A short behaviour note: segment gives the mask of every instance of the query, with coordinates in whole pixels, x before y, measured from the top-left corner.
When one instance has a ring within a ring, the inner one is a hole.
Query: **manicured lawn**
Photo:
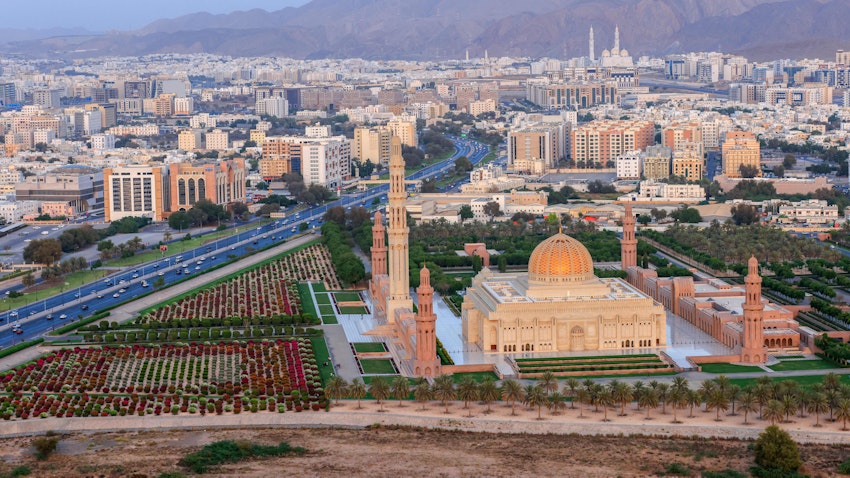
[[[337,320],[335,315],[322,315],[321,317],[323,324],[329,324],[333,325],[338,324],[338,320]]]
[[[764,372],[764,369],[756,366],[750,366],[736,365],[728,363],[712,363],[701,365],[702,372],[722,374],[737,373]]]
[[[363,314],[367,314],[367,308],[360,306],[340,306],[339,309],[340,314],[350,314],[354,315]]]
[[[391,361],[387,359],[366,359],[364,360],[360,360],[361,365],[364,374],[395,374],[399,373],[395,369]]]
[[[329,294],[320,293],[316,293],[315,295],[317,304],[320,304],[320,306],[323,304],[331,304],[331,301],[328,295]]]
[[[780,356],[775,356],[773,357],[779,360],[792,359],[801,359],[805,357],[804,355],[782,355]]]
[[[333,293],[334,297],[337,302],[358,302],[362,300],[359,294],[355,292],[337,292]]]
[[[777,371],[813,370],[832,369],[838,366],[824,360],[816,359],[818,360],[799,360],[783,361],[778,364],[768,367],[772,370]]]
[[[594,356],[574,356],[552,357],[526,358],[518,358],[514,360],[518,363],[523,362],[552,361],[565,361],[569,360],[586,361],[600,359],[625,359],[636,358],[657,357],[657,354],[629,354],[627,355],[616,355]]]
[[[310,314],[315,317],[318,317],[318,313],[313,302],[311,291],[308,283],[299,283],[298,288],[301,299],[302,304],[302,308],[305,314]]]
[[[311,337],[311,343],[319,370],[323,385],[324,383],[325,385],[333,372],[333,368],[329,356],[329,351],[326,343],[324,337]],[[323,364],[327,362],[327,367]]]
[[[358,342],[353,344],[354,350],[359,353],[378,352],[385,352],[386,348],[382,342]]]
[[[334,309],[332,305],[326,304],[320,304],[319,306],[319,310],[322,315],[334,315]]]
[[[312,283],[311,285],[312,287],[314,292],[327,292],[327,290],[323,283]]]
[[[493,372],[476,372],[456,373],[452,375],[454,383],[459,383],[466,377],[470,377],[477,382],[482,382],[486,379],[489,378],[493,380],[498,380],[498,376]]]

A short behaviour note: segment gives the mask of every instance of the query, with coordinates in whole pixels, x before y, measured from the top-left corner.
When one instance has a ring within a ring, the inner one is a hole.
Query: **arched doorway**
[[[585,334],[583,328],[580,326],[576,326],[571,329],[570,336],[570,351],[583,351],[585,348]]]

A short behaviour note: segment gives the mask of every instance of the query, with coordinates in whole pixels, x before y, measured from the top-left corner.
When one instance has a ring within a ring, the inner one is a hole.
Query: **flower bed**
[[[170,304],[165,305],[146,314],[137,321],[141,324],[151,321],[161,322],[182,319],[300,316],[303,312],[302,299],[297,285],[299,281],[324,280],[332,287],[338,287],[339,283],[330,261],[326,246],[315,244],[257,268],[251,269],[230,280],[217,284]]]
[[[0,417],[7,420],[28,418],[143,415],[149,414],[212,413],[251,411],[320,410],[327,405],[310,339],[304,339],[261,342],[148,346],[138,346],[64,349],[44,356],[35,362],[0,374]]]

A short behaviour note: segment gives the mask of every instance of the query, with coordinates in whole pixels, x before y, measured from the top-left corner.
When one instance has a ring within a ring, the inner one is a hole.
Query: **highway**
[[[682,83],[671,80],[649,79],[641,78],[640,83],[641,86],[656,87],[704,93],[721,96],[726,96],[729,94],[728,90],[719,90],[693,84],[689,83]]]
[[[262,226],[240,225],[238,234],[219,239],[209,244],[172,256],[143,264],[114,273],[99,281],[68,289],[64,292],[13,310],[0,310],[0,347],[4,348],[16,343],[34,339],[71,321],[93,315],[104,309],[135,299],[153,288],[152,283],[161,277],[168,286],[188,276],[194,276],[217,265],[248,254],[250,248],[257,250],[282,242],[298,233],[302,224],[311,229],[321,227],[323,214],[331,207],[370,207],[377,197],[380,204],[387,200],[388,184],[382,184],[365,191],[343,195],[337,200],[318,206],[314,206],[290,216]],[[455,154],[446,160],[429,166],[408,176],[408,180],[427,179],[444,173],[454,166],[454,160],[464,155],[474,164],[479,163],[490,151],[486,145],[466,139],[452,138],[456,148]],[[171,248],[180,245],[177,241],[170,243]],[[22,333],[14,333],[12,328],[18,328]]]

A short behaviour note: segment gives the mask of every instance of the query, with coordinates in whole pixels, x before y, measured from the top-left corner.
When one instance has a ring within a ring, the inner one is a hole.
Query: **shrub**
[[[55,450],[59,442],[59,438],[55,436],[41,436],[32,440],[32,445],[35,449],[35,455],[40,460],[46,460]]]
[[[755,461],[757,465],[768,470],[774,470],[786,472],[796,472],[802,464],[799,451],[797,445],[791,438],[787,432],[774,425],[766,428],[764,432],[760,434],[755,444]]]
[[[682,476],[690,476],[690,470],[680,463],[671,463],[666,467],[665,473],[669,475]]]
[[[31,474],[31,469],[27,466],[19,466],[15,468],[10,472],[9,476],[14,477],[26,476]]]
[[[209,444],[198,451],[187,455],[180,461],[181,465],[196,473],[204,473],[210,467],[226,463],[235,463],[252,457],[269,456],[279,456],[289,454],[303,454],[306,450],[300,447],[292,447],[285,441],[276,446],[257,445],[249,442],[220,441]]]
[[[745,474],[731,469],[727,469],[722,471],[717,472],[705,471],[702,474],[702,478],[748,478]]]
[[[842,463],[838,466],[838,473],[848,475],[850,475],[850,458]]]

